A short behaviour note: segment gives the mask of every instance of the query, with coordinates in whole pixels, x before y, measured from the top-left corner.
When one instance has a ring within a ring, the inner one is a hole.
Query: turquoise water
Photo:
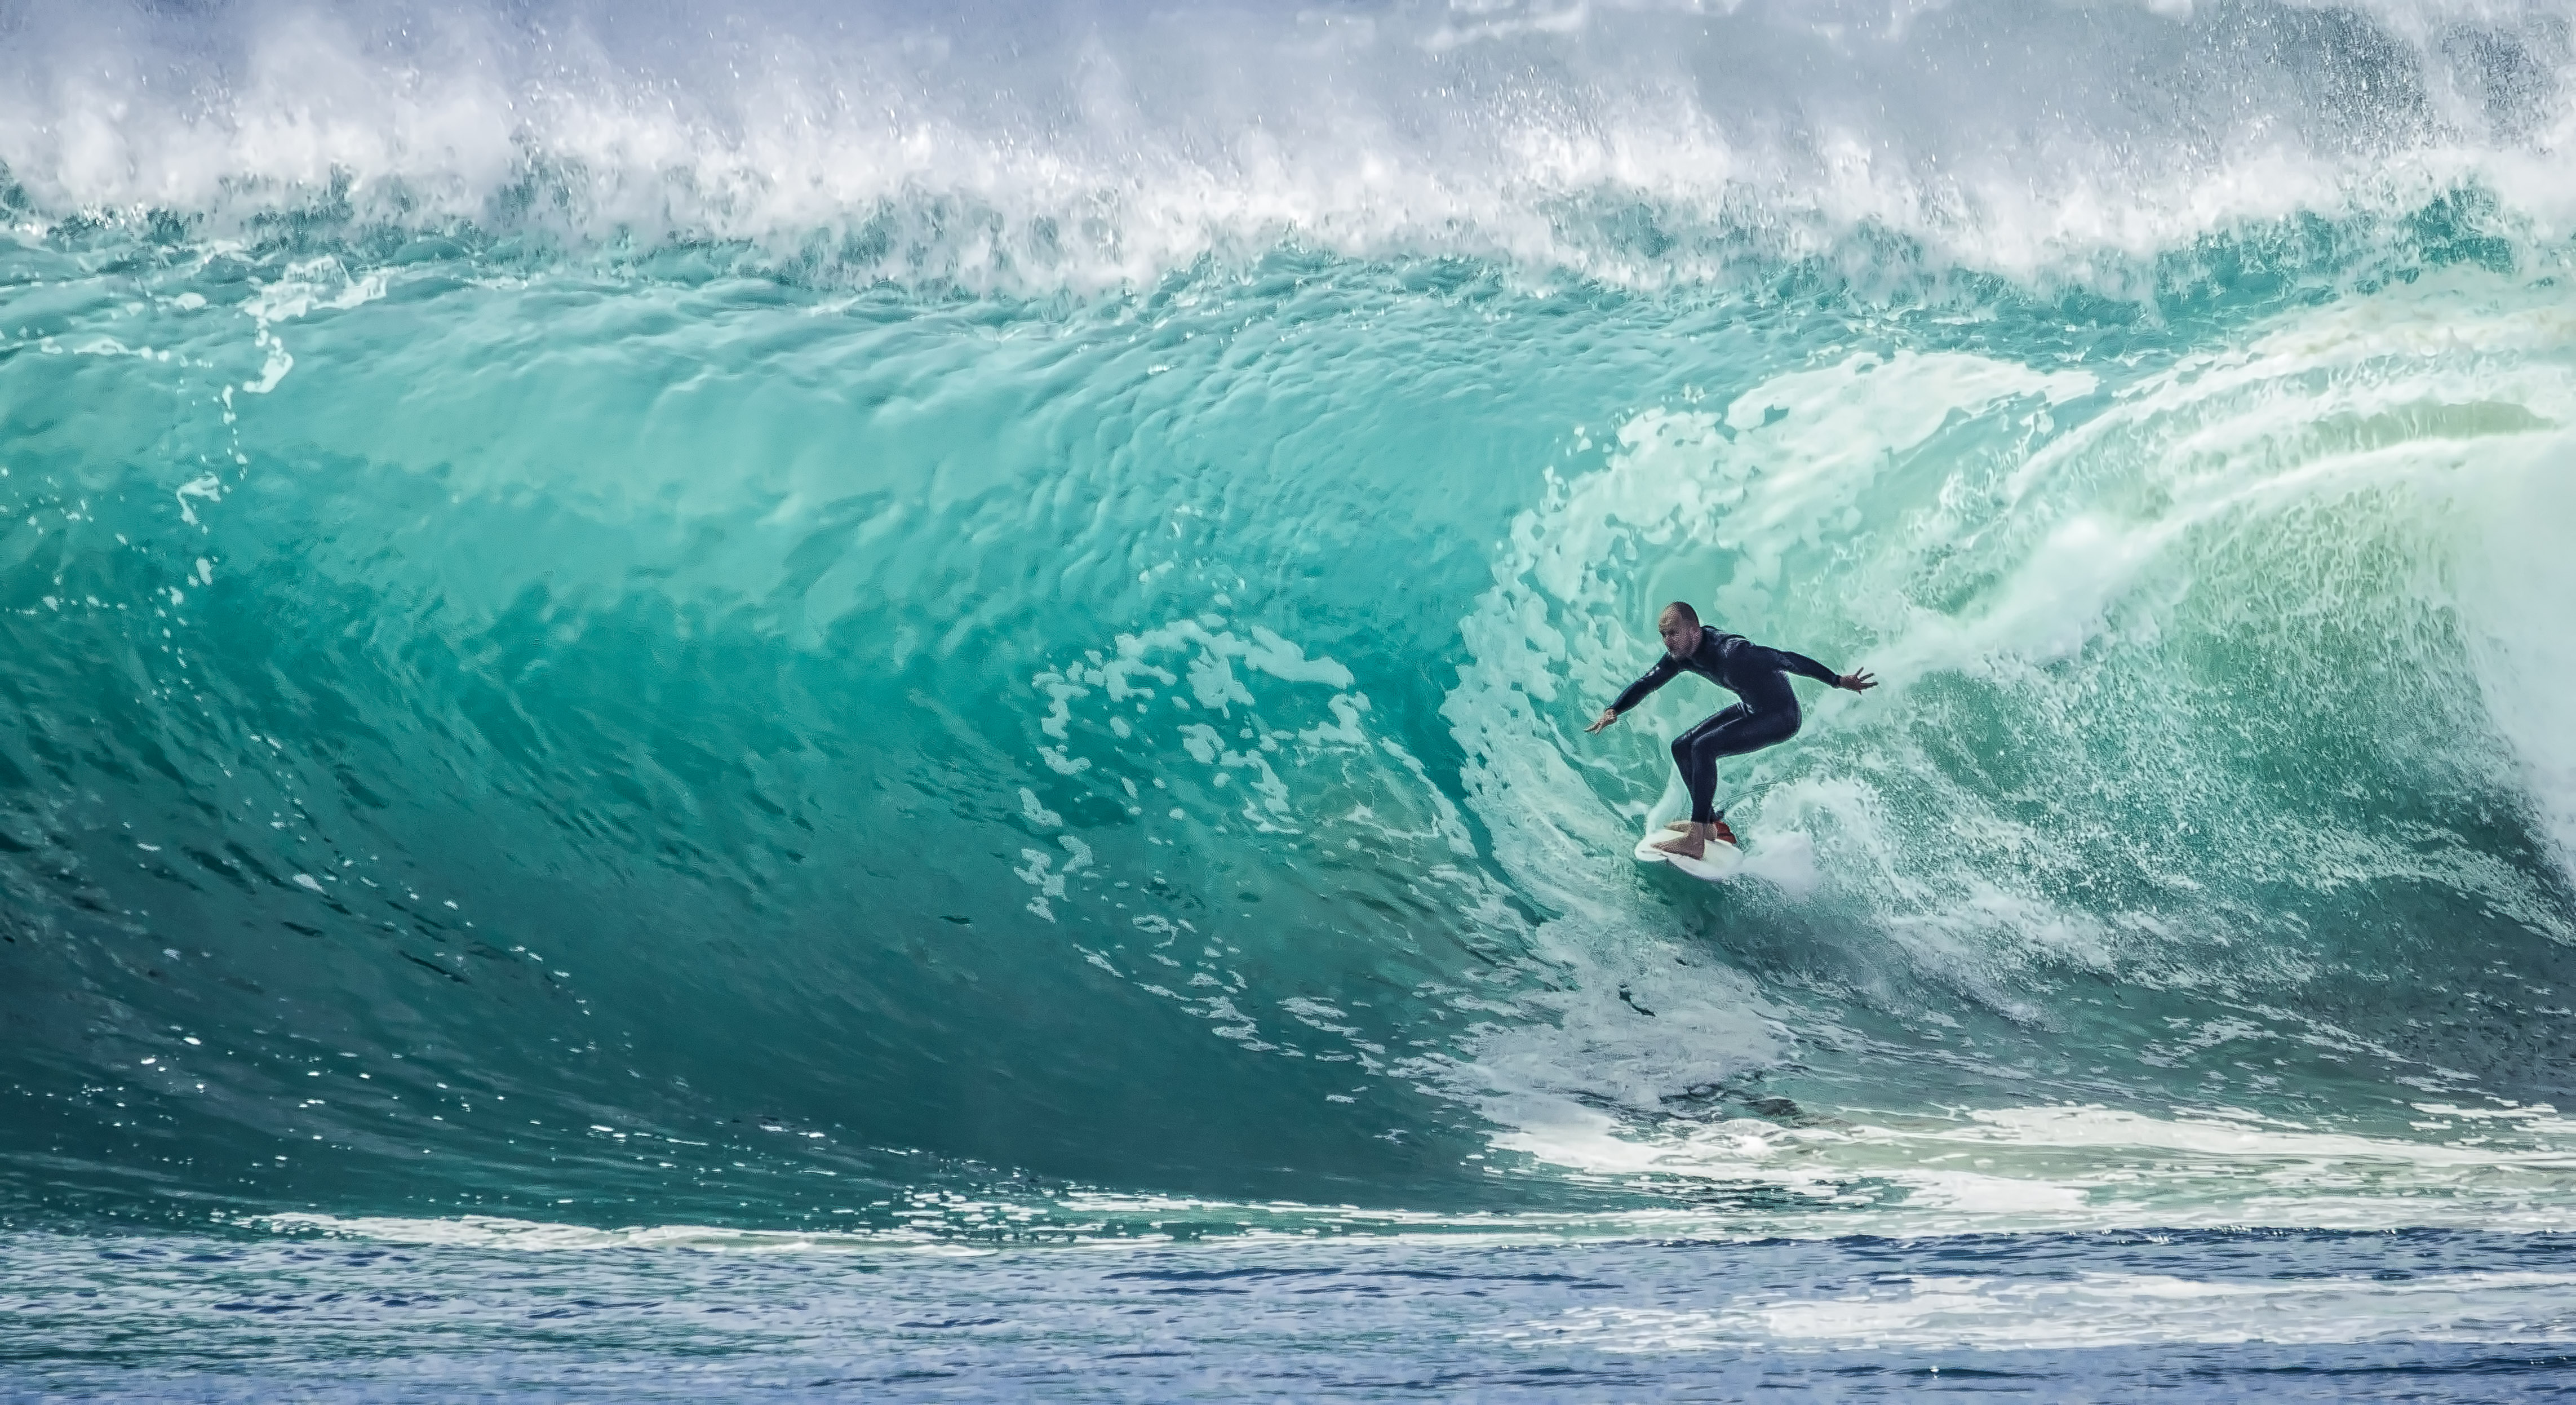
[[[2186,1343],[2215,1395],[2314,1352],[2359,1370],[2437,1342],[2557,1342],[2576,1130],[2563,1116],[2576,963],[2576,751],[2568,744],[2576,333],[2567,305],[2568,28],[2551,11],[1769,7],[1711,15],[1476,7],[1212,15],[1027,9],[925,19],[853,10],[16,9],[0,128],[0,961],[0,1196],[12,1307],[50,1325],[8,1359],[26,1386],[258,1394],[348,1350],[404,1356],[451,1327],[495,1355],[491,1389],[578,1393],[598,1382],[525,1365],[517,1305],[468,1322],[275,1315],[246,1353],[212,1301],[330,1264],[337,1291],[392,1304],[420,1274],[596,1274],[597,1291],[729,1303],[725,1264],[816,1261],[810,1293],[864,1315],[910,1263],[1039,1333],[1100,1251],[1191,1271],[1480,1273],[1501,1254],[1495,1315],[1419,1303],[1422,1362],[1487,1363],[1607,1249],[1658,1244],[1584,1312],[1670,1313],[1652,1363],[1761,1340],[1762,1311],[1853,1290],[1848,1244],[1933,1284],[1976,1244],[2082,1291],[1963,1288],[1974,1310],[1891,1309],[1838,1337],[1913,1385],[1941,1353],[2054,1352],[2038,1377],[2117,1394]],[[1599,738],[1581,724],[1654,656],[1653,611],[1681,597],[1724,626],[1886,679],[1866,698],[1811,694],[1804,734],[1721,772],[1748,863],[1717,887],[1634,865],[1627,847],[1680,806],[1663,741],[1719,701],[1686,681]],[[2176,1294],[2230,1303],[2237,1257],[2284,1253],[2333,1290],[2248,1340],[2159,1309],[2097,1342],[2067,1324]],[[172,1334],[89,1351],[60,1284],[159,1302],[150,1263],[221,1263]],[[2439,1293],[2370,1289],[2370,1245],[2439,1243]],[[1121,1379],[1137,1393],[1366,1390],[1308,1376],[1255,1387],[1187,1373]],[[621,1372],[658,1348],[619,1324],[563,1348]],[[1003,1355],[967,1360],[939,1391],[1036,1390]],[[1186,1330],[1282,1345],[1267,1300]],[[1683,1376],[1594,1377],[1578,1362],[1558,1387],[1652,1395]],[[828,1356],[783,1317],[757,1353]]]

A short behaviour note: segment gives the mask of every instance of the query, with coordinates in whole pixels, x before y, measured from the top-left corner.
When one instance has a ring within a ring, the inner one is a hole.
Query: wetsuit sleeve
[[[1815,660],[1791,651],[1765,648],[1776,667],[1785,672],[1795,673],[1831,685],[1839,685],[1840,675]]]
[[[1627,687],[1610,706],[1611,711],[1624,714],[1681,672],[1682,663],[1666,654],[1644,675]]]

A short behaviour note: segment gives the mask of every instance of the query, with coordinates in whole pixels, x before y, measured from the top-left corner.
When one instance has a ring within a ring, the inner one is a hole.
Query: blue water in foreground
[[[29,1397],[810,1396],[1722,1398],[1978,1389],[2064,1397],[2516,1398],[2559,1389],[2576,1303],[2576,632],[2576,320],[2569,317],[2576,57],[2560,7],[2411,1],[1935,7],[1759,0],[1723,12],[1509,3],[1300,9],[337,4],[0,5],[0,1305],[0,1394]],[[1654,611],[1684,597],[1714,622],[1886,680],[1865,698],[1810,690],[1803,734],[1721,772],[1746,864],[1715,886],[1631,861],[1634,838],[1679,810],[1664,740],[1723,700],[1686,680],[1599,737],[1581,725],[1655,654]]]
[[[588,1398],[1642,1400],[1914,1398],[1945,1393],[2054,1400],[2215,1399],[2351,1400],[2556,1398],[2576,1357],[2576,1326],[2563,1313],[2576,1255],[2566,1237],[2419,1233],[1970,1236],[1930,1240],[1429,1244],[1371,1241],[905,1255],[817,1251],[741,1255],[637,1246],[569,1256],[434,1246],[36,1235],[13,1237],[5,1279],[19,1398],[170,1399]]]

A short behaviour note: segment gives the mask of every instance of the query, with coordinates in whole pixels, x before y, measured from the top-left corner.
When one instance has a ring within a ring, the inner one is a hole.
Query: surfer
[[[1691,818],[1671,826],[1679,832],[1651,847],[1692,860],[1704,857],[1708,841],[1738,842],[1714,803],[1717,760],[1787,741],[1802,724],[1799,705],[1786,675],[1793,672],[1857,694],[1877,685],[1873,676],[1863,669],[1840,675],[1807,656],[1755,644],[1747,638],[1703,625],[1692,605],[1676,601],[1662,609],[1657,626],[1667,651],[1644,676],[1633,682],[1585,731],[1597,734],[1683,671],[1695,672],[1737,695],[1742,700],[1701,721],[1672,741],[1671,750],[1691,799]]]

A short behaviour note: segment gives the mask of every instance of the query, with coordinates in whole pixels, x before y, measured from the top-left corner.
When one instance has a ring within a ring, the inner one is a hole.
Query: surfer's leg
[[[1784,711],[1752,712],[1739,705],[1718,714],[1684,735],[1691,742],[1690,755],[1682,770],[1692,798],[1692,825],[1718,827],[1717,836],[1734,843],[1732,830],[1724,827],[1723,813],[1714,804],[1717,761],[1723,758],[1754,751],[1788,739],[1800,728],[1799,714]]]
[[[1672,744],[1672,752],[1692,804],[1690,819],[1677,827],[1678,833],[1652,846],[1668,853],[1695,859],[1703,857],[1707,840],[1727,837],[1715,817],[1714,802],[1716,753],[1709,750],[1709,739],[1746,714],[1740,703],[1714,714],[1680,735]]]
[[[1711,740],[1724,734],[1727,729],[1747,716],[1744,706],[1738,703],[1710,716],[1678,736],[1672,744],[1672,754],[1691,800],[1690,823],[1713,823],[1717,817],[1714,804],[1716,759],[1728,752],[1710,749]]]

